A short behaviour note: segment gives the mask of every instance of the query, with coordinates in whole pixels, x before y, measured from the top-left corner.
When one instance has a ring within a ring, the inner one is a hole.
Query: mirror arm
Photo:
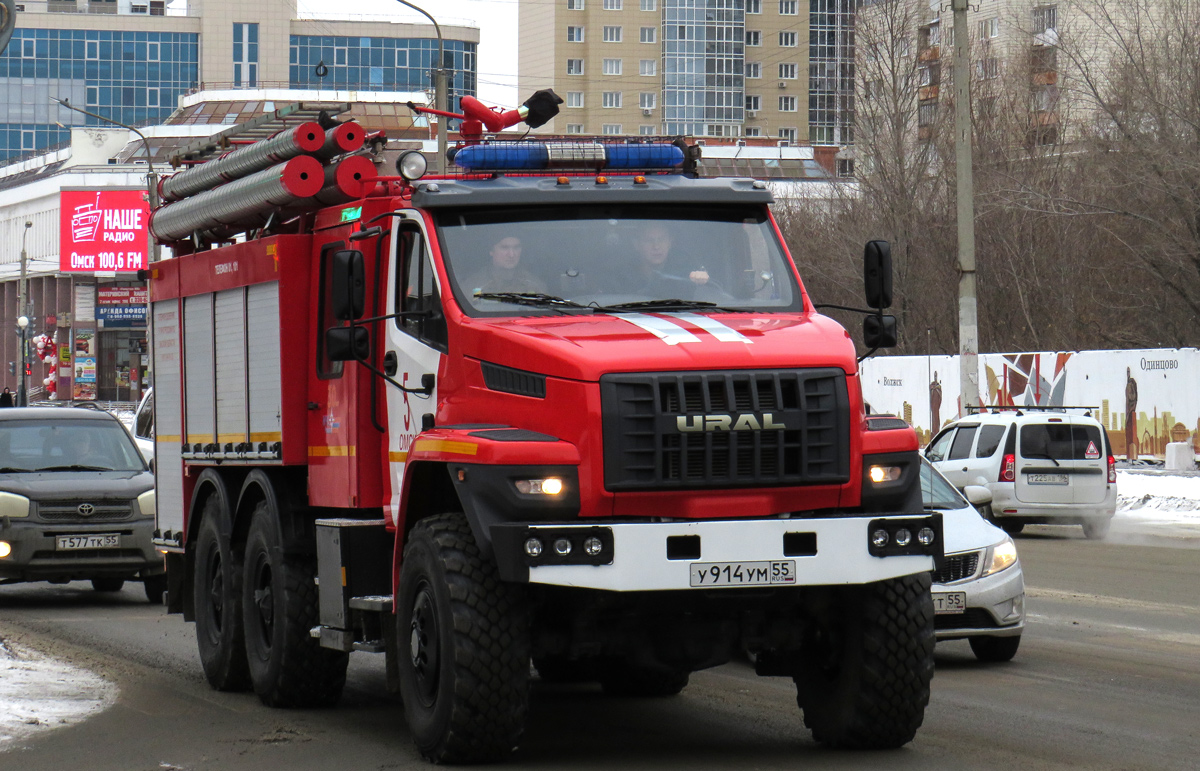
[[[867,315],[882,315],[882,309],[863,309],[833,304],[823,303],[819,304],[814,304],[814,309],[830,308],[860,313]]]
[[[424,374],[421,379],[422,385],[420,388],[411,388],[404,385],[394,379],[378,368],[368,360],[356,357],[354,360],[366,368],[372,373],[377,375],[390,384],[403,392],[412,394],[423,397],[429,397],[432,393],[434,385],[434,376],[428,373]]]

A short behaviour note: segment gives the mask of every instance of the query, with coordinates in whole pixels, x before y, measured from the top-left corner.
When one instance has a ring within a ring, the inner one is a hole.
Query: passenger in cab
[[[520,239],[514,236],[507,236],[494,243],[489,252],[490,262],[481,270],[472,276],[463,284],[469,295],[473,297],[482,293],[508,292],[529,293],[546,293],[546,285],[542,280],[520,266],[522,255],[522,244]]]

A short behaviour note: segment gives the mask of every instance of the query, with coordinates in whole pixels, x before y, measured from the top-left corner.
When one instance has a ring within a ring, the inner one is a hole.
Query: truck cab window
[[[398,233],[397,255],[400,263],[397,273],[399,280],[396,287],[396,309],[405,313],[429,313],[424,316],[404,316],[396,319],[397,327],[440,350],[446,351],[447,338],[446,325],[441,305],[436,278],[422,231],[405,229]]]

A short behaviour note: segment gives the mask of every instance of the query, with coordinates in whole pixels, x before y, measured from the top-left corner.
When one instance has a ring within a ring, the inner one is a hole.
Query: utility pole
[[[28,406],[28,397],[26,369],[27,361],[27,330],[29,323],[29,310],[27,306],[27,260],[26,241],[27,235],[33,223],[26,220],[22,238],[22,246],[20,256],[20,270],[18,308],[19,317],[17,321],[21,339],[21,361],[20,380],[16,400],[17,406]]]
[[[435,109],[444,112],[449,110],[444,53],[444,42],[440,27],[432,15],[407,0],[396,0],[402,4],[424,15],[433,25],[438,38],[437,60],[431,72],[432,80],[435,90]],[[436,169],[438,173],[445,173],[447,165],[446,157],[447,145],[447,118],[443,115],[438,115],[437,144],[437,162]]]
[[[979,404],[978,359],[978,315],[976,281],[971,118],[969,44],[967,15],[969,0],[952,0],[954,45],[953,58],[953,74],[955,90],[954,119],[956,169],[958,258],[960,275],[959,294],[960,416]]]

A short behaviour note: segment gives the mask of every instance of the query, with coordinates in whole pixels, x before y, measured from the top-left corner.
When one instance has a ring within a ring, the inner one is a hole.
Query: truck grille
[[[37,507],[37,516],[44,521],[66,521],[83,523],[90,522],[104,522],[121,521],[131,518],[133,514],[133,506],[129,500],[110,501],[88,500],[67,500],[61,501],[38,502]],[[86,504],[93,507],[93,512],[88,517],[80,514],[79,507]]]
[[[773,485],[842,484],[849,480],[849,404],[844,373],[839,369],[823,369],[615,374],[601,377],[606,486],[607,490],[688,489]]]
[[[947,555],[941,568],[933,573],[933,583],[944,584],[965,579],[974,575],[977,569],[980,555],[978,551],[964,554]]]

